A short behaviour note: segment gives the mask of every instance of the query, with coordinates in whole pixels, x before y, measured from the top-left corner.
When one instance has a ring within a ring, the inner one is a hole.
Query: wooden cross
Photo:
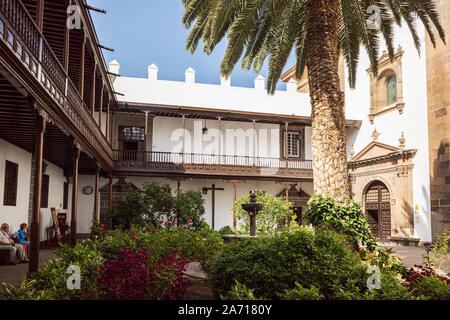
[[[215,191],[224,191],[224,188],[216,188],[215,184],[213,184],[211,188],[206,188],[208,187],[203,188],[203,194],[206,195],[210,189],[212,192],[212,228],[214,231],[215,227]]]

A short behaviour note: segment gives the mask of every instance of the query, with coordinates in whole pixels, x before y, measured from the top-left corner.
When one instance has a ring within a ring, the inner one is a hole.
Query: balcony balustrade
[[[174,173],[197,174],[233,175],[254,176],[277,176],[297,178],[312,178],[312,160],[299,160],[274,158],[231,155],[198,154],[192,153],[181,153],[137,151],[120,151],[116,150],[114,153],[115,170],[131,172],[136,171],[158,172],[171,171]]]
[[[112,150],[106,138],[101,131],[98,125],[86,106],[78,91],[48,43],[31,16],[21,1],[17,0],[0,0],[0,41],[3,41],[10,50],[23,64],[31,75],[38,81],[41,86],[50,96],[84,138],[88,140],[94,150],[102,152],[108,162],[112,161]]]

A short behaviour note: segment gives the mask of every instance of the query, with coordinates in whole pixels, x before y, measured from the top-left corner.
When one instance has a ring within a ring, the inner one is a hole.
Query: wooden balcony
[[[28,92],[36,98],[36,102],[41,105],[48,114],[51,121],[55,122],[76,139],[84,148],[107,168],[112,168],[112,151],[111,147],[85,103],[77,88],[73,83],[33,19],[21,1],[17,0],[0,0],[0,62],[6,67],[8,72],[18,79]]]
[[[115,173],[121,175],[159,176],[194,177],[240,178],[238,179],[248,178],[262,180],[305,181],[312,181],[312,160],[289,160],[276,158],[243,156],[214,155],[185,153],[153,152],[127,151],[116,151],[114,153],[114,159]]]

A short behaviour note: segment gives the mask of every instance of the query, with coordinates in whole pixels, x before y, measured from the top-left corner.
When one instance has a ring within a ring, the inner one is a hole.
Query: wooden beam
[[[108,97],[107,111],[107,115],[106,128],[105,136],[108,142],[110,142],[109,134],[110,126],[110,98]]]
[[[98,122],[100,130],[102,133],[103,135],[102,125],[103,111],[103,107],[104,89],[104,85],[102,82],[102,85],[100,93],[100,102]]]
[[[95,183],[94,194],[94,208],[93,221],[94,223],[99,221],[99,180],[100,170],[100,166],[97,162],[96,167]]]
[[[72,202],[71,225],[71,245],[75,247],[77,240],[77,219],[78,197],[78,177],[79,163],[81,148],[75,141],[73,152],[73,183]]]
[[[185,115],[182,115],[182,125],[183,129],[182,146],[182,162],[184,165],[185,151],[185,141],[186,137],[185,130],[186,123],[185,122]]]
[[[36,5],[36,23],[41,33],[43,32],[44,12],[45,3],[44,5],[45,0],[37,0]]]
[[[86,36],[87,35],[83,34],[83,41],[81,51],[81,63],[80,72],[79,91],[82,98],[83,99],[84,98],[84,94],[85,74],[85,62],[86,42]]]
[[[108,206],[110,212],[112,210],[113,202],[113,188],[112,190],[113,182],[113,177],[111,174],[109,177],[109,187],[108,191],[109,195],[109,201]],[[103,223],[105,223],[104,221]]]
[[[93,117],[94,115],[95,110],[96,92],[96,74],[97,66],[98,65],[94,64],[94,68],[92,78],[91,98],[92,99],[91,104],[91,113]]]
[[[47,120],[46,117],[38,116],[36,124],[37,125],[35,145],[35,165],[34,180],[33,203],[32,215],[31,232],[30,254],[29,271],[30,273],[34,273],[38,271],[39,264],[40,232],[40,215],[41,203],[42,181],[43,150],[44,136],[46,129],[46,124]]]
[[[237,226],[236,213],[236,209],[237,191],[237,182],[239,181],[232,181],[233,185],[233,228],[236,228]]]
[[[70,30],[66,22],[65,26],[64,53],[64,65],[66,73],[70,72],[69,71],[69,64],[70,44]],[[68,12],[66,15],[67,19],[71,16],[70,15]],[[72,5],[72,0],[69,0],[69,6]]]

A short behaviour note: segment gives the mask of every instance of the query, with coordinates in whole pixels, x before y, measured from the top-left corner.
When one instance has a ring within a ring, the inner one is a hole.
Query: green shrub
[[[32,280],[24,279],[18,287],[16,287],[10,284],[5,283],[1,283],[2,289],[3,289],[1,295],[3,300],[50,300],[54,299],[54,295],[53,291],[48,289],[46,290],[39,290],[35,288],[36,280]]]
[[[301,284],[297,283],[296,282],[296,287],[295,289],[285,290],[284,294],[281,294],[280,297],[283,300],[320,300],[324,297],[323,296],[320,292],[319,288],[314,287],[313,285],[310,289],[304,288]]]
[[[221,299],[224,300],[241,300],[246,301],[259,300],[263,300],[259,298],[256,298],[254,294],[254,290],[248,288],[244,285],[236,281],[236,284],[232,286],[231,290],[226,296],[222,296]]]
[[[436,274],[435,276],[425,277],[420,281],[416,288],[417,295],[423,299],[430,300],[450,300],[450,285],[447,281],[443,281]]]
[[[100,268],[104,262],[103,258],[92,241],[87,240],[82,244],[78,244],[73,248],[69,246],[65,245],[54,251],[57,257],[49,262],[39,273],[33,276],[31,280],[25,280],[18,288],[8,285],[3,285],[4,293],[6,299],[23,300],[33,299],[58,300],[83,299],[88,300],[98,298],[96,280]],[[70,265],[79,266],[81,274],[81,290],[71,290],[67,288],[67,280],[72,275],[66,272]]]
[[[332,231],[320,228],[314,231],[306,227],[301,227],[299,231],[281,234],[275,237],[235,241],[225,247],[224,252],[211,263],[209,276],[216,296],[226,295],[231,289],[231,285],[237,281],[255,290],[255,295],[267,299],[279,299],[279,294],[296,287],[296,283],[308,288],[314,286],[320,289],[320,293],[326,298],[332,298],[335,294],[335,287],[333,279],[345,287],[350,278],[355,280],[358,287],[366,288],[366,268],[361,262],[357,254],[351,251],[345,243],[345,237]]]
[[[332,226],[336,231],[345,233],[351,237],[354,241],[354,248],[356,249],[359,243],[366,246],[372,251],[376,246],[376,239],[372,236],[367,219],[361,209],[360,205],[352,198],[348,203],[343,205],[335,203],[333,199],[324,197],[320,195],[314,195],[308,203],[309,208],[304,217],[314,226],[318,226],[326,224]]]
[[[235,234],[235,230],[228,225],[224,227],[219,230],[218,233],[222,235],[230,235]]]

